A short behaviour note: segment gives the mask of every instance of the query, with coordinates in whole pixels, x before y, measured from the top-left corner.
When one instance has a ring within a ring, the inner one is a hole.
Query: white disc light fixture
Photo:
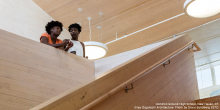
[[[191,17],[198,18],[205,18],[210,17],[216,15],[220,13],[220,0],[186,0],[184,4],[184,10],[187,15]]]
[[[93,41],[87,41],[89,42],[84,42],[85,48],[85,56],[88,56],[88,58],[93,60],[98,59],[104,57],[107,53],[108,49],[106,45],[102,43]]]
[[[88,56],[88,59],[95,60],[95,59],[99,59],[103,57],[107,54],[108,50],[107,46],[105,44],[101,43],[101,40],[100,42],[92,41],[91,40],[91,30],[90,23],[91,17],[86,18],[89,20],[90,36],[89,35],[90,41],[84,42],[83,42],[85,46],[85,56]],[[101,29],[102,28],[100,25],[98,29]],[[103,14],[99,16],[101,16],[104,14],[102,13]]]

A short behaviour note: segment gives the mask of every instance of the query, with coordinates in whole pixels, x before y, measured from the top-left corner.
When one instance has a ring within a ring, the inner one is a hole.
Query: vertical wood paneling
[[[135,106],[154,106],[156,102],[157,103],[163,103],[170,102],[174,103],[181,102],[190,102],[196,99],[194,98],[196,97],[190,98],[192,97],[189,97],[192,92],[194,92],[198,93],[197,82],[196,77],[194,60],[193,53],[188,51],[189,50],[185,50],[185,51],[179,54],[175,57],[171,59],[171,64],[166,66],[165,69],[162,65],[155,70],[149,73],[145,76],[138,80],[133,83],[134,87],[134,89],[129,91],[128,93],[123,92],[125,91],[120,91],[116,94],[93,108],[93,110],[101,110],[105,109],[118,110],[127,110],[134,109]],[[199,95],[197,93],[197,99]]]
[[[0,30],[0,47],[1,51],[0,56],[0,110],[26,110],[31,108],[45,101],[82,83],[91,78],[94,78],[94,62],[86,59],[63,51],[52,47],[11,33],[6,31]]]

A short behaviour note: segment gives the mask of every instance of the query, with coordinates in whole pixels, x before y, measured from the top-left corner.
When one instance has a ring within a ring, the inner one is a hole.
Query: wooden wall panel
[[[190,36],[184,35],[175,38],[162,45],[144,53],[108,71],[96,78],[89,80],[85,83],[64,93],[49,100],[31,109],[32,110],[57,110],[64,109],[66,110],[79,109],[101,96],[139,73],[149,67],[183,46],[191,42]],[[192,71],[195,69],[194,66],[190,66],[194,63],[193,56],[193,52],[186,50],[184,55],[180,54],[181,57],[178,57],[173,61],[177,63],[173,69],[172,66],[163,73],[167,73],[162,75],[162,69],[156,69],[157,72],[154,74],[147,74],[144,80],[137,80],[134,84],[134,86],[140,86],[143,85],[147,90],[142,90],[136,91],[142,94],[150,94],[146,97],[151,98],[154,94],[154,93],[159,91],[171,81],[178,75],[185,72],[193,73]],[[112,103],[108,103],[107,106],[111,106],[115,103],[120,102],[121,98],[125,98],[120,96],[125,96],[134,92],[125,93],[120,91],[119,93],[124,95],[118,95],[118,97],[114,97],[115,101]],[[152,83],[139,82],[137,85],[136,82],[141,81],[148,81],[155,77],[160,77],[152,81]],[[121,103],[120,105],[130,105],[126,101]],[[135,101],[135,97],[131,96],[132,97],[131,101]],[[120,109],[121,106],[113,106],[117,108],[115,109]],[[177,62],[182,56],[184,59]],[[167,69],[161,66],[157,68],[162,68]],[[149,92],[148,90],[151,90],[155,92]],[[191,67],[188,70],[187,67]],[[168,77],[172,75],[174,77]],[[181,67],[185,64],[186,66]],[[144,86],[143,84],[148,84]],[[184,76],[181,77],[185,78]],[[161,75],[158,74],[161,73]],[[192,80],[195,81],[197,80]],[[166,91],[168,90],[163,90]],[[122,99],[125,100],[127,99]],[[128,106],[123,106],[126,107]]]
[[[33,41],[11,33],[0,29],[0,47],[1,51],[0,56],[0,110],[26,110],[31,108],[65,91],[82,83],[91,78],[94,78],[94,62],[84,58],[71,54],[44,44]]]
[[[119,91],[118,93],[113,96],[110,97],[106,100],[93,108],[93,110],[101,110],[105,109],[112,110],[127,110],[134,109],[135,106],[154,106],[156,102],[157,103],[166,103],[170,102],[174,103],[181,102],[190,102],[196,99],[199,99],[198,88],[195,70],[194,58],[193,53],[187,50],[186,50],[171,59],[171,64],[167,66],[164,68],[162,65],[156,69],[133,83],[134,87],[135,88],[131,90],[127,93],[124,92],[124,90]],[[190,95],[194,92],[198,93],[193,95],[198,96],[196,97],[190,97]]]
[[[196,106],[195,109],[190,109],[192,110],[205,109],[206,110],[210,109],[219,110],[220,108],[220,96],[214,96],[216,97],[212,97],[203,99],[195,100],[194,102],[201,105]]]

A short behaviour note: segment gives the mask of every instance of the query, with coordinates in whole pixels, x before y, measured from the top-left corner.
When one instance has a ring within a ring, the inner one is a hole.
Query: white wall
[[[111,56],[107,57],[97,60],[94,61],[95,65],[95,76],[97,76],[117,66],[119,66],[119,65],[124,63],[140,55],[157,47],[162,45],[170,41],[171,40],[168,40],[164,41],[156,43],[151,44],[135,49],[121,53]]]
[[[46,32],[45,29],[45,25],[52,20],[54,19],[45,12],[37,5],[31,0],[0,0],[0,29],[5,30],[12,33],[31,39],[36,41],[39,42],[39,37],[40,37],[42,33]],[[68,31],[64,29],[59,38],[59,39],[70,38],[70,35]]]

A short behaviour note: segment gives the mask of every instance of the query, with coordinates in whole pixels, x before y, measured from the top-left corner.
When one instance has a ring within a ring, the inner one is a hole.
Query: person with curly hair
[[[69,40],[65,39],[64,41],[69,41],[73,43],[74,45],[70,48],[69,48],[68,52],[75,54],[82,57],[85,57],[85,48],[84,43],[79,41],[78,38],[82,28],[79,24],[75,23],[73,24],[71,24],[68,28],[69,31],[72,38]],[[87,56],[86,58],[88,58]]]
[[[49,23],[45,26],[46,30],[47,33],[43,33],[40,38],[40,42],[54,47],[57,48],[67,51],[73,46],[73,43],[68,41],[64,41],[64,43],[62,40],[58,39],[58,37],[61,33],[63,29],[62,30],[63,24],[61,22],[57,21],[50,21],[52,22],[47,22]],[[66,47],[65,49],[63,48]]]

